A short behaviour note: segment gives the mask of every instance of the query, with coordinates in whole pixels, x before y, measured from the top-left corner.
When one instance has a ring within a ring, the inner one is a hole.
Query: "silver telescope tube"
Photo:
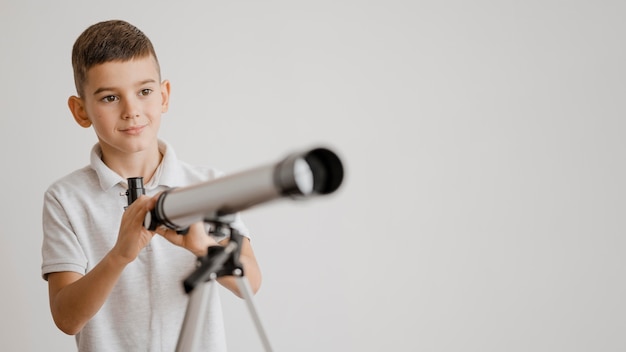
[[[331,194],[343,183],[343,165],[335,153],[325,148],[317,148],[300,153],[294,153],[277,162],[221,177],[194,185],[167,190],[160,195],[154,209],[147,215],[145,223],[150,230],[155,230],[160,224],[181,232],[194,223],[202,221],[217,221],[221,217],[241,211],[262,203],[285,197],[296,199],[303,199],[313,196]]]

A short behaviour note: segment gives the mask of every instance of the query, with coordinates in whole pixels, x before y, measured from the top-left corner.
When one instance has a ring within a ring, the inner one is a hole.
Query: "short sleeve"
[[[87,259],[75,233],[73,232],[71,224],[63,206],[49,189],[44,196],[42,223],[43,229],[42,258],[42,276],[45,281],[49,273],[55,272],[70,271],[85,274],[87,266]]]

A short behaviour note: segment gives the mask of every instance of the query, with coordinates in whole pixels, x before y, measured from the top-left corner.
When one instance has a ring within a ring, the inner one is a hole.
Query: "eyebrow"
[[[93,92],[93,95],[96,95],[102,92],[109,91],[114,91],[115,89],[116,88],[106,87],[100,87]],[[152,79],[147,79],[138,83],[137,85],[140,86],[150,83],[156,83],[156,80]]]

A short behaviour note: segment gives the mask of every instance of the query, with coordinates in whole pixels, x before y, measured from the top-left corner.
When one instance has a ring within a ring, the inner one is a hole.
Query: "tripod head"
[[[206,256],[198,258],[199,265],[195,271],[185,279],[183,283],[186,293],[189,293],[200,283],[224,276],[244,276],[244,272],[243,267],[239,260],[243,239],[243,235],[236,229],[231,226],[233,217],[229,215],[220,220],[207,221],[206,223],[212,226],[208,234],[212,234],[228,237],[230,242],[225,246],[209,246]]]

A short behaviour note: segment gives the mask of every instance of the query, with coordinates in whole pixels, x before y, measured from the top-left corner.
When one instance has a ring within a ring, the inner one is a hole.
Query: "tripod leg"
[[[203,321],[201,318],[207,313],[207,306],[214,289],[214,280],[210,280],[197,287],[191,292],[179,338],[176,349],[176,352],[191,352],[197,350],[198,341],[203,327]]]
[[[236,276],[236,281],[239,289],[246,303],[252,319],[255,325],[260,338],[263,345],[265,349],[265,351],[270,352],[272,351],[269,340],[265,332],[258,313],[255,307],[251,288],[247,279],[245,276]]]

